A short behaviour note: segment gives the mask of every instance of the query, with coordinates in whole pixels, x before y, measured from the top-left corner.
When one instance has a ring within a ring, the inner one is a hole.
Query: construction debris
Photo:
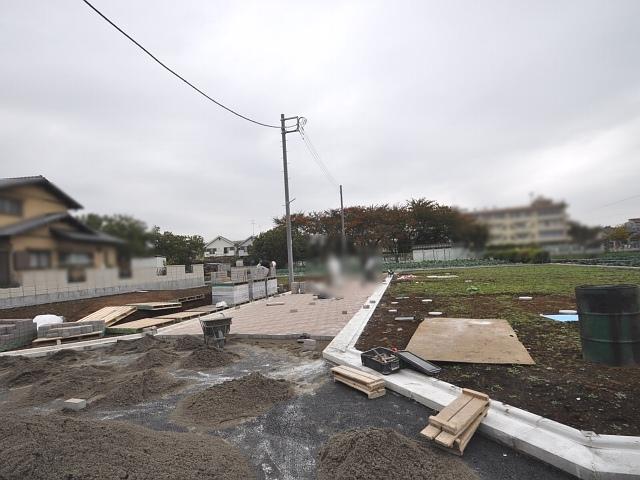
[[[437,416],[429,416],[429,424],[420,433],[440,446],[457,455],[462,455],[467,445],[489,410],[489,397],[485,394],[468,389],[463,389],[461,395],[440,411]]]
[[[343,366],[336,366],[331,369],[334,380],[345,384],[366,394],[370,400],[383,396],[386,392],[383,379],[376,376],[356,369],[351,367]]]
[[[72,398],[71,399],[65,400],[63,404],[63,409],[68,410],[75,411],[79,411],[85,409],[87,405],[86,399]]]

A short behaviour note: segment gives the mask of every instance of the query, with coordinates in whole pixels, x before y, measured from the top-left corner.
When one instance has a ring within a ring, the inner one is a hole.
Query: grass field
[[[628,268],[609,268],[582,266],[547,265],[520,265],[516,266],[501,266],[477,268],[453,269],[448,272],[459,277],[448,279],[429,279],[427,275],[443,275],[443,270],[423,271],[414,274],[419,277],[412,281],[398,282],[391,287],[393,293],[398,295],[419,294],[426,290],[433,295],[446,295],[450,296],[475,294],[496,295],[504,294],[517,295],[552,294],[573,295],[576,286],[587,284],[616,284],[625,283],[640,284],[640,269]],[[471,280],[470,284],[464,280]]]
[[[448,270],[456,278],[444,279],[426,278],[430,275],[443,275],[447,269],[414,272],[415,278],[403,280],[401,274],[391,285],[356,344],[356,348],[364,350],[378,346],[404,349],[422,320],[429,317],[428,311],[442,311],[447,318],[496,318],[508,320],[534,360],[536,365],[497,365],[462,363],[445,363],[438,378],[456,385],[482,391],[496,399],[580,429],[613,434],[640,435],[640,410],[632,404],[640,385],[640,367],[612,367],[583,361],[578,322],[556,322],[540,317],[540,313],[556,313],[560,309],[576,309],[574,287],[585,284],[640,284],[640,269],[610,268],[564,265],[518,265]],[[416,322],[403,322],[400,327],[394,320],[396,316],[414,316]],[[533,296],[529,301],[517,300],[520,295]],[[425,298],[431,298],[433,303],[422,303]]]

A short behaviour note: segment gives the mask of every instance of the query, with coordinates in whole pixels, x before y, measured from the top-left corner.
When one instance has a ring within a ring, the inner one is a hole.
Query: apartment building
[[[556,202],[548,198],[538,197],[532,201],[530,205],[517,207],[488,209],[473,212],[469,212],[477,221],[487,225],[489,229],[489,246],[510,245],[521,245],[536,244],[543,245],[560,244],[569,242],[569,219],[566,211],[567,205],[563,202]]]

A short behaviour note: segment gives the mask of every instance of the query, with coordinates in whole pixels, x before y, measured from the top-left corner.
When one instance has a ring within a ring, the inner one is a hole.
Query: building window
[[[51,252],[47,251],[29,251],[29,268],[34,269],[46,269],[51,267]]]
[[[81,266],[85,267],[89,266],[93,266],[93,254],[86,252],[59,252],[59,261],[61,266]]]
[[[86,271],[84,267],[80,266],[73,266],[67,269],[67,279],[68,283],[75,283],[86,282]]]
[[[9,215],[22,216],[22,202],[16,199],[4,197],[0,197],[0,213]]]

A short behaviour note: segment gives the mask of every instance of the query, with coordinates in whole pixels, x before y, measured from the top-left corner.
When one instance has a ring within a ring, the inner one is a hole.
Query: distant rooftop
[[[58,198],[70,209],[80,209],[84,207],[43,176],[39,175],[37,176],[14,177],[4,178],[0,178],[0,191],[23,186],[41,186],[50,193]]]

